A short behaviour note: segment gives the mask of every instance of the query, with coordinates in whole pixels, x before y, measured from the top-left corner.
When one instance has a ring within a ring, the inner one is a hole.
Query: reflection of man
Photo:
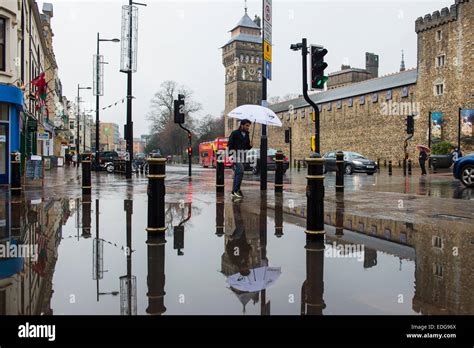
[[[233,210],[235,225],[235,229],[226,246],[226,251],[228,255],[231,262],[238,268],[241,275],[246,276],[250,274],[250,255],[252,247],[250,245],[247,241],[245,231],[243,217],[242,219],[240,204],[236,202],[233,206]]]

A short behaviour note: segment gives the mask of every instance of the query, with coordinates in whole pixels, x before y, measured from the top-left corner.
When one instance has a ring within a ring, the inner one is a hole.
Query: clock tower
[[[230,40],[222,47],[223,63],[225,70],[225,135],[229,136],[232,131],[237,127],[237,120],[227,116],[228,113],[238,106],[246,104],[254,104],[261,105],[262,87],[262,43],[260,23],[260,18],[256,15],[254,21],[249,17],[245,8],[245,14],[233,29],[230,30],[231,36]]]

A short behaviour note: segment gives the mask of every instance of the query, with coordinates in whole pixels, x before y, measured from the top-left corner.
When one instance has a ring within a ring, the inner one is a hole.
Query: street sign
[[[272,41],[272,0],[264,0],[264,40],[270,43],[271,45]]]
[[[266,79],[271,80],[272,78],[272,70],[271,63],[267,61],[265,61],[265,65],[264,76]]]
[[[48,141],[49,139],[49,133],[45,132],[43,133],[38,133],[37,135],[37,139],[41,141]]]
[[[266,61],[271,63],[272,61],[272,48],[271,44],[265,41],[264,42],[264,58]]]

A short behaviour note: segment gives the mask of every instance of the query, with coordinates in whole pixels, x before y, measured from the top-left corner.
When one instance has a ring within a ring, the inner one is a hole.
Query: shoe
[[[232,194],[232,197],[238,198],[242,198],[242,196],[237,192],[232,191],[231,196]]]
[[[241,190],[239,190],[238,193],[243,199],[244,196]]]

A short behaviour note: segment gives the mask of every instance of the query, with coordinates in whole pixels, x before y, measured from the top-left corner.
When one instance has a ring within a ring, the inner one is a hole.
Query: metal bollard
[[[297,165],[297,170],[300,171],[301,167],[301,160],[298,160]]]
[[[319,154],[315,153],[311,158],[307,158],[306,161],[308,166],[307,185],[306,191],[307,201],[307,213],[306,232],[307,238],[316,239],[320,239],[324,238],[325,231],[324,228],[324,183],[323,166],[325,161]]]
[[[408,160],[408,175],[412,175],[412,161],[410,160]]]
[[[91,193],[91,159],[92,157],[90,153],[85,153],[87,154],[83,154],[83,157],[81,162],[82,166],[82,194],[85,195],[90,195]]]
[[[324,258],[325,246],[323,240],[314,240],[308,239],[305,247],[306,251],[306,279],[302,286],[301,303],[301,315],[322,315],[323,311],[326,307],[323,296],[324,292]]]
[[[399,169],[401,166],[401,161],[399,159],[398,164]]]
[[[219,193],[224,193],[225,189],[225,182],[224,177],[225,179],[224,155],[223,157],[224,152],[219,150],[218,155],[216,162],[216,192]]]
[[[92,219],[91,214],[91,206],[92,202],[91,199],[91,195],[83,195],[82,202],[82,237],[85,238],[90,238],[91,236],[91,223]],[[84,167],[84,163],[83,161],[83,165]]]
[[[384,160],[384,167],[387,167],[387,162],[388,161]]]
[[[336,169],[337,167],[336,176],[336,192],[344,192],[344,155],[342,151],[338,151],[336,154]]]
[[[148,232],[148,237],[146,242],[147,246],[147,260],[148,258],[147,266],[148,270],[147,277],[147,284],[148,290],[147,294],[148,300],[148,306],[146,309],[146,313],[153,315],[160,315],[166,312],[166,307],[164,306],[165,286],[165,247],[166,241],[164,235],[158,235]]]
[[[343,194],[339,193],[336,193],[336,225],[335,223],[336,230],[335,235],[339,238],[343,236],[344,235],[343,231],[344,225],[344,199]]]
[[[274,187],[275,185],[275,193],[282,193],[283,191],[283,174],[284,156],[282,151],[278,150],[276,154],[275,162],[276,162],[275,182]]]
[[[148,195],[148,222],[146,231],[149,233],[154,233],[160,235],[164,235],[166,230],[165,219],[165,196],[166,192],[165,188],[166,168],[166,158],[148,158],[149,168],[149,172],[148,179],[149,179],[147,195]]]
[[[225,205],[225,201],[224,194],[218,192],[216,196],[216,233],[215,233],[218,237],[222,237],[224,235],[225,223],[224,217]]]
[[[378,157],[377,162],[377,167],[380,168],[381,168],[380,164],[380,160]]]
[[[12,153],[11,154],[11,184],[10,188],[12,197],[13,196],[17,196],[21,195],[22,191],[21,180],[21,154],[18,152],[14,152]]]
[[[281,194],[277,194],[276,196],[275,194],[275,217],[274,222],[275,220],[275,236],[280,239],[283,235],[283,197]]]
[[[392,177],[392,161],[389,161],[388,173],[390,177],[391,175]]]

